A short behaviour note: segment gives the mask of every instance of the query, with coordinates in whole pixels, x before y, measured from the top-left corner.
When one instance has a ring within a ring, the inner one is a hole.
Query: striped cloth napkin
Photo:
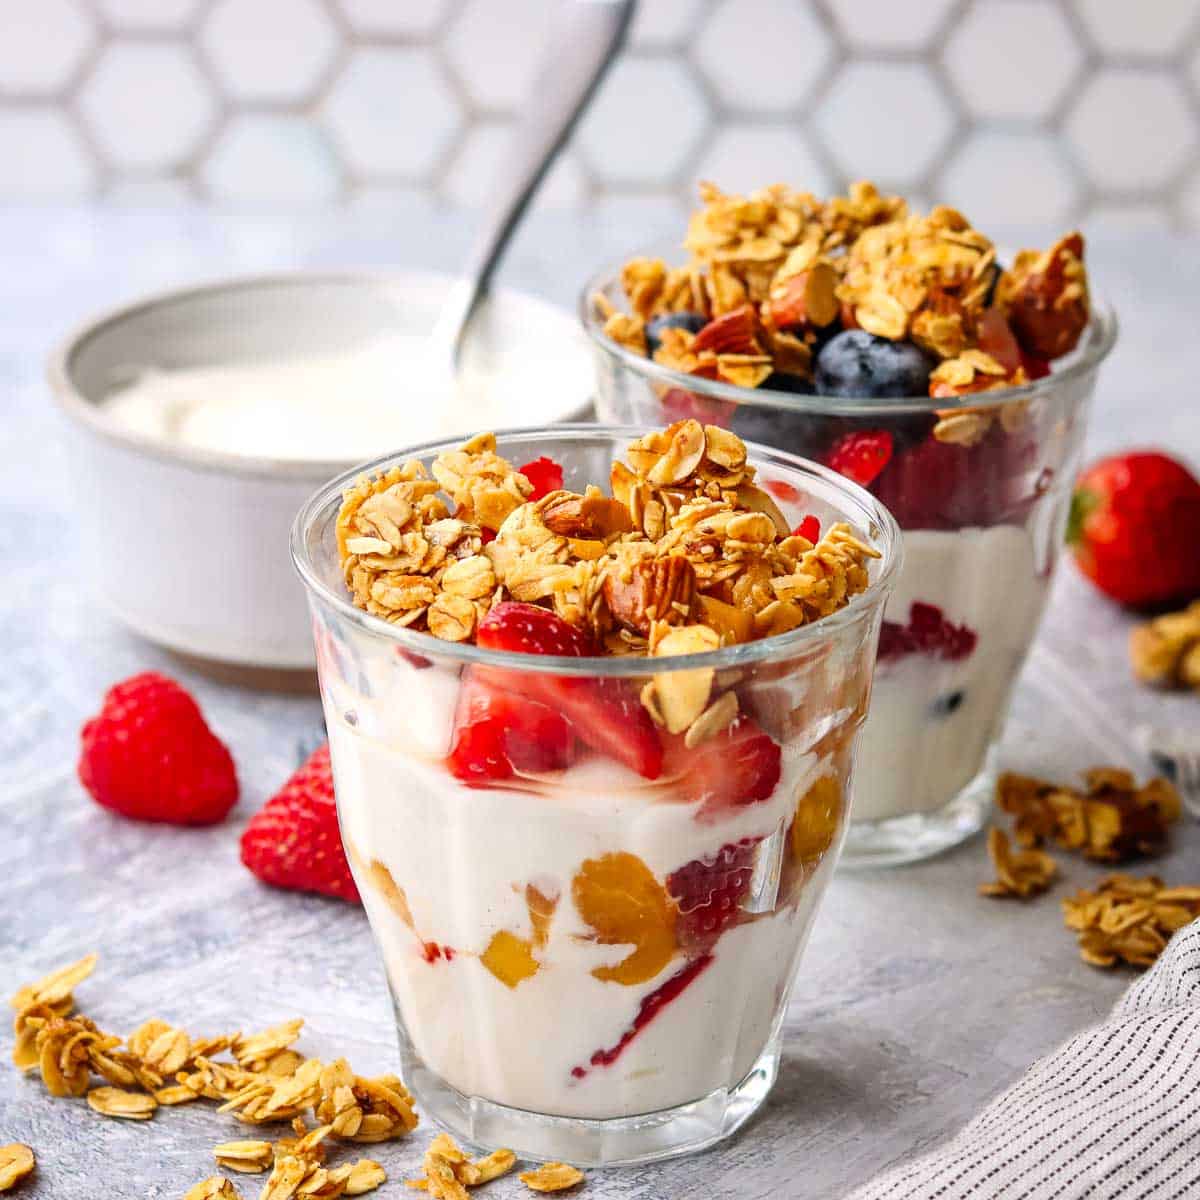
[[[1153,968],[1130,987],[1106,1021],[1081,1033],[1038,1062],[943,1147],[892,1170],[854,1193],[852,1200],[1176,1200],[1200,1196],[1200,920],[1196,920],[1176,934]]]

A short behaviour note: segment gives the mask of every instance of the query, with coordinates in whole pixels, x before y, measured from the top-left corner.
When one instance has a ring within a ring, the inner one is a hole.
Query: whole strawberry
[[[171,679],[149,671],[114,685],[105,695],[100,713],[83,725],[78,777],[100,806],[137,820],[203,826],[221,821],[238,800],[238,784],[234,763],[226,747],[210,730],[193,698]]]
[[[254,875],[268,884],[294,890],[315,892],[357,903],[361,900],[349,868],[338,825],[328,744],[320,746],[250,821],[241,837],[241,859]]]
[[[1137,452],[1110,457],[1095,464],[1080,475],[1073,498],[1068,538],[1080,569],[1101,591],[1120,603],[1137,608],[1151,608],[1200,596],[1200,483],[1181,463],[1159,452]]]

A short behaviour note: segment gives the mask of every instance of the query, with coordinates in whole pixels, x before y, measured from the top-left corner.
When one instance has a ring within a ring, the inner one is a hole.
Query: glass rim
[[[308,592],[363,631],[392,640],[397,646],[421,657],[432,655],[457,662],[546,674],[592,677],[646,677],[681,670],[737,668],[772,658],[784,658],[791,652],[828,639],[880,608],[892,589],[903,559],[902,533],[892,514],[868,491],[826,467],[790,453],[751,442],[746,443],[750,461],[759,467],[771,465],[817,481],[850,500],[862,512],[862,523],[876,526],[873,545],[881,554],[879,573],[867,588],[834,613],[783,634],[700,653],[659,659],[638,656],[565,657],[493,650],[468,643],[451,643],[424,632],[394,625],[353,605],[348,596],[333,590],[320,577],[308,549],[309,531],[354,481],[411,459],[461,447],[463,436],[426,442],[370,460],[327,481],[304,502],[293,522],[290,539],[291,559]],[[504,439],[520,438],[529,442],[550,444],[574,436],[601,436],[632,441],[652,431],[650,427],[578,422],[559,425],[495,430],[499,450]]]
[[[746,387],[686,374],[635,353],[606,336],[591,297],[620,278],[620,267],[607,266],[594,273],[584,284],[577,302],[577,314],[585,333],[599,350],[636,374],[662,384],[726,402],[741,405],[750,404],[782,410],[857,415],[885,412],[896,414],[925,413],[958,408],[989,407],[1040,399],[1055,392],[1060,385],[1093,371],[1108,355],[1117,339],[1118,323],[1114,309],[1101,297],[1090,294],[1090,318],[1079,345],[1066,356],[1062,366],[1041,379],[1011,387],[953,397],[838,397]]]

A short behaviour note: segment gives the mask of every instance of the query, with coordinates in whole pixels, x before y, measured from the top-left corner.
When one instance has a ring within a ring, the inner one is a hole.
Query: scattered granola
[[[585,1175],[578,1168],[559,1162],[548,1162],[531,1171],[521,1173],[518,1177],[528,1188],[536,1192],[556,1192],[575,1187],[583,1181]]]
[[[996,870],[997,880],[979,885],[979,893],[986,896],[1027,898],[1048,890],[1057,871],[1054,859],[1044,851],[1035,849],[1012,851],[1008,835],[998,827],[993,827],[988,834],[988,850]]]
[[[771,495],[756,485],[744,442],[727,430],[687,418],[631,443],[626,462],[612,464],[609,497],[593,486],[578,494],[558,488],[534,499],[523,476],[495,453],[495,437],[484,433],[433,461],[431,481],[418,461],[393,469],[377,479],[362,479],[346,493],[337,524],[344,575],[355,604],[373,614],[453,642],[472,641],[479,621],[501,600],[538,603],[595,636],[608,654],[666,655],[693,652],[782,633],[835,612],[868,586],[867,561],[879,554],[840,522],[815,543],[792,531]],[[666,673],[649,685],[643,700],[656,721],[680,733],[706,716],[712,672],[688,680]],[[693,740],[719,732],[734,716],[723,709],[707,719]],[[436,494],[440,482],[450,501]]]
[[[843,195],[825,201],[777,183],[746,196],[725,194],[710,182],[700,184],[701,207],[691,217],[684,244],[691,257],[683,266],[671,267],[659,259],[636,258],[625,263],[620,280],[630,312],[618,310],[606,295],[592,298],[607,337],[626,349],[680,372],[749,388],[761,387],[778,373],[821,386],[813,361],[834,330],[859,330],[887,341],[912,343],[940,366],[928,382],[930,396],[950,396],[1018,385],[1044,374],[1044,363],[1073,349],[1089,319],[1089,300],[1081,234],[1069,233],[1046,251],[1021,250],[1007,271],[998,264],[994,244],[953,208],[938,206],[925,215],[910,212],[902,198],[883,195],[869,182],[857,182]],[[999,315],[1007,333],[999,343],[985,313]],[[687,314],[696,324],[657,324],[671,314]]]
[[[424,1175],[420,1178],[406,1180],[406,1187],[427,1192],[437,1200],[468,1200],[467,1188],[479,1186],[507,1174],[515,1166],[516,1156],[511,1150],[500,1148],[481,1159],[473,1160],[445,1133],[440,1133],[431,1142],[424,1155],[423,1164]]]
[[[1077,932],[1081,958],[1089,964],[1107,968],[1122,962],[1144,968],[1154,963],[1173,933],[1200,915],[1200,886],[1168,887],[1156,876],[1138,877],[1115,873],[1103,879],[1095,891],[1080,890],[1074,897],[1063,900],[1064,924]]]
[[[137,1120],[150,1120],[158,1107],[205,1098],[223,1102],[219,1108],[250,1124],[290,1121],[294,1138],[225,1141],[212,1151],[219,1166],[245,1173],[272,1171],[261,1195],[268,1200],[332,1200],[340,1195],[363,1195],[386,1181],[385,1171],[371,1159],[326,1168],[326,1139],[373,1143],[402,1137],[418,1126],[412,1098],[396,1076],[365,1078],[354,1074],[343,1058],[328,1065],[292,1050],[304,1023],[296,1018],[247,1037],[239,1033],[199,1039],[160,1020],[147,1021],[125,1039],[103,1032],[88,1018],[76,1012],[72,990],[93,971],[98,956],[93,954],[18,990],[10,1002],[16,1010],[13,1060],[23,1072],[38,1071],[51,1096],[84,1096],[92,1110],[107,1116]],[[0,1149],[0,1191],[33,1169],[32,1151],[17,1144]],[[240,1193],[226,1180],[214,1176],[192,1187],[186,1200],[240,1200]],[[310,1129],[302,1116],[310,1110],[322,1123]],[[106,1079],[108,1086],[91,1087],[95,1075]],[[234,1062],[215,1061],[215,1056],[228,1053]],[[165,1076],[174,1073],[176,1084],[164,1086]]]
[[[997,782],[997,802],[1000,808],[1015,817],[1014,830],[1018,844],[1026,848],[1038,847],[1048,839],[1067,849],[1080,851],[1087,859],[1118,863],[1134,857],[1158,854],[1166,844],[1169,825],[1178,818],[1182,806],[1177,791],[1167,779],[1156,776],[1139,789],[1132,774],[1120,768],[1096,767],[1084,773],[1084,792],[1019,774],[1004,773]]]
[[[35,1167],[35,1158],[32,1148],[19,1142],[0,1146],[0,1192],[11,1190],[19,1181],[32,1173]]]
[[[1130,634],[1129,653],[1134,674],[1141,682],[1168,688],[1189,688],[1200,692],[1200,599],[1184,610],[1162,615],[1134,627]]]

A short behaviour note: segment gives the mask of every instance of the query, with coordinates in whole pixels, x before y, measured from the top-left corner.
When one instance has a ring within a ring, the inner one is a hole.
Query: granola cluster
[[[328,1143],[372,1144],[403,1138],[419,1125],[412,1097],[397,1076],[361,1077],[342,1058],[327,1064],[293,1050],[304,1023],[298,1018],[249,1036],[237,1033],[199,1039],[158,1019],[147,1021],[126,1038],[107,1034],[75,1009],[73,990],[93,972],[98,956],[91,954],[19,989],[9,1002],[16,1011],[14,1063],[24,1072],[38,1071],[48,1092],[55,1097],[86,1097],[88,1105],[101,1115],[130,1120],[149,1120],[159,1108],[204,1099],[220,1101],[217,1112],[233,1114],[245,1124],[288,1123],[292,1136],[223,1141],[212,1149],[218,1167],[241,1174],[268,1174],[258,1200],[326,1200],[364,1195],[386,1183],[387,1173],[379,1163],[366,1157],[336,1165],[327,1164]],[[434,1139],[425,1155],[425,1178],[407,1183],[439,1200],[468,1200],[465,1188],[482,1185],[511,1171],[517,1159],[511,1150],[501,1148],[472,1161],[444,1133]],[[32,1148],[14,1143],[0,1147],[0,1192],[9,1190],[35,1169]],[[519,1176],[532,1191],[554,1191],[573,1186],[583,1180],[582,1172],[562,1164],[549,1164]],[[189,1189],[183,1200],[243,1200],[228,1177],[210,1176]],[[93,1076],[100,1076],[107,1085],[92,1087]],[[305,1113],[319,1122],[310,1128]]]
[[[1068,850],[1079,851],[1085,858],[1102,862],[1122,862],[1134,857],[1158,854],[1165,847],[1169,827],[1181,813],[1181,800],[1172,783],[1158,776],[1139,788],[1132,773],[1119,768],[1097,767],[1084,773],[1084,791],[1013,773],[1002,774],[997,784],[997,802],[1000,808],[1014,817],[1014,833],[1020,846],[1034,848],[1049,840]]]
[[[1167,779],[1153,778],[1139,789],[1132,774],[1119,768],[1099,767],[1086,772],[1084,792],[1011,772],[1001,776],[997,788],[997,805],[1014,816],[1014,833],[1019,849],[1013,851],[1007,834],[995,826],[989,831],[988,848],[997,878],[978,887],[981,895],[1027,899],[1049,889],[1059,870],[1053,857],[1040,847],[1049,840],[1095,861],[1114,862],[1158,853],[1165,847],[1168,826],[1180,816],[1180,797]],[[1082,890],[1062,902],[1066,927],[1077,932],[1081,958],[1092,966],[1109,967],[1122,962],[1145,968],[1153,964],[1174,932],[1200,915],[1200,886],[1166,888],[1159,878],[1114,874],[1103,879],[1095,891]]]
[[[1095,891],[1080,890],[1075,896],[1062,901],[1065,926],[1077,932],[1081,958],[1090,965],[1108,968],[1121,962],[1144,968],[1152,965],[1165,947],[1172,934],[1200,916],[1200,886],[1166,887],[1157,876],[1138,877],[1114,873],[1102,880]]]
[[[678,371],[749,388],[759,387],[777,373],[804,382],[812,381],[814,354],[834,330],[859,329],[883,339],[916,343],[937,365],[929,381],[929,395],[948,397],[1018,385],[1032,378],[1033,361],[1003,352],[985,326],[989,310],[1002,316],[1022,347],[1042,365],[1074,348],[1090,316],[1082,236],[1069,233],[1046,251],[1022,250],[1007,270],[998,264],[994,245],[955,209],[940,205],[926,215],[910,212],[902,198],[882,195],[871,183],[858,182],[846,194],[826,200],[777,184],[745,196],[727,195],[708,182],[700,185],[701,208],[692,215],[684,243],[690,261],[675,268],[658,259],[636,258],[625,263],[620,279],[630,310],[621,312],[602,294],[593,298],[607,336],[624,347]],[[682,312],[697,318],[700,329],[676,325],[648,337],[648,326],[658,318]]]
[[[1160,687],[1200,690],[1200,599],[1182,611],[1164,614],[1134,627],[1130,635],[1129,652],[1134,674],[1141,682]]]
[[[610,473],[611,496],[591,485],[581,494],[558,488],[534,499],[528,480],[495,453],[495,438],[486,433],[434,461],[431,479],[415,461],[372,480],[363,479],[347,492],[336,525],[344,577],[355,604],[373,614],[453,642],[472,641],[479,621],[495,603],[508,599],[543,605],[596,636],[607,653],[652,655],[685,652],[670,641],[672,633],[688,629],[687,640],[708,649],[782,633],[834,612],[868,586],[867,560],[879,555],[843,524],[835,525],[815,543],[793,531],[769,493],[758,486],[743,442],[726,430],[688,419],[635,441]]]

